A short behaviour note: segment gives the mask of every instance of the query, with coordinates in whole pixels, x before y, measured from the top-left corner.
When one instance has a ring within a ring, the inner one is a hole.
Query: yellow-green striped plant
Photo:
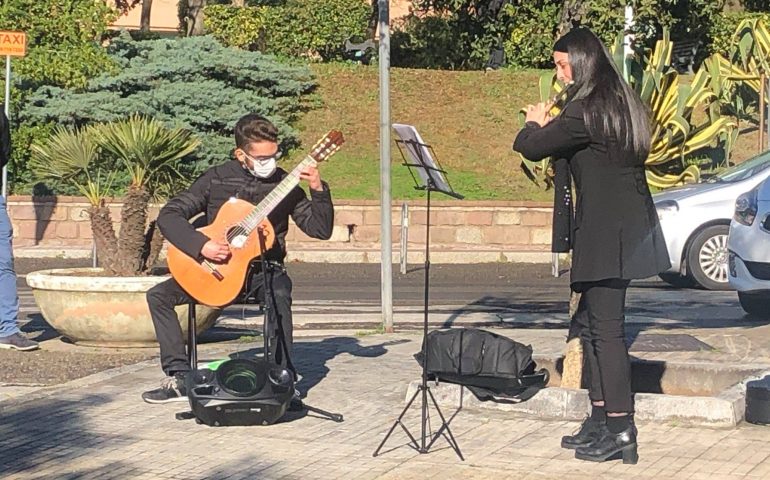
[[[652,125],[652,141],[650,154],[645,162],[648,184],[658,188],[667,188],[685,183],[698,181],[701,173],[696,165],[685,165],[684,156],[719,142],[729,152],[737,134],[734,120],[720,114],[720,97],[724,87],[717,58],[709,58],[695,75],[690,84],[681,84],[679,74],[671,65],[672,42],[665,31],[663,38],[657,42],[655,48],[648,57],[623,57],[622,35],[617,40],[611,51],[619,70],[624,72],[624,78],[640,96],[649,109]],[[541,178],[549,185],[549,160],[534,163],[524,159],[522,166],[526,174],[536,181]],[[541,78],[541,99],[552,97],[556,84],[553,75],[549,73]],[[699,109],[704,110],[704,118],[697,121],[692,116]]]

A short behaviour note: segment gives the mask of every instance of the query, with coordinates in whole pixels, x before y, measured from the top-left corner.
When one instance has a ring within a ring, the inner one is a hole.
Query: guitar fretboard
[[[249,235],[268,214],[273,211],[284,198],[298,185],[301,172],[307,167],[316,164],[316,161],[309,155],[290,172],[286,176],[238,225],[237,227],[232,230],[234,236],[238,234]]]

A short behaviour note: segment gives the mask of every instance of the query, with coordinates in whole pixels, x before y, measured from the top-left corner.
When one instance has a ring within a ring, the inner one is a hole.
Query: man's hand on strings
[[[203,247],[201,250],[201,255],[206,259],[217,262],[224,262],[230,255],[230,250],[229,245],[225,242],[214,240],[209,240]]]

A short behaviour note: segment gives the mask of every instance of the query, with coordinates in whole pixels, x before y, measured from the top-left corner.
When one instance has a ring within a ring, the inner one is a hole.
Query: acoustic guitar
[[[188,294],[201,304],[217,307],[226,305],[233,301],[242,289],[249,264],[262,254],[258,234],[260,228],[265,239],[266,249],[270,249],[275,241],[275,231],[266,216],[299,184],[300,173],[307,167],[326,160],[338,151],[344,140],[341,132],[334,130],[326,134],[313,148],[306,158],[301,162],[256,206],[244,200],[231,198],[223,204],[212,223],[197,230],[211,239],[225,241],[229,244],[230,255],[224,262],[216,262],[205,259],[198,259],[191,257],[172,245],[169,245],[167,259],[170,272],[173,277]]]

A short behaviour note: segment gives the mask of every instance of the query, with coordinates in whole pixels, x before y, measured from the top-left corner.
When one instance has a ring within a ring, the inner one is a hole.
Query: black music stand
[[[410,445],[421,454],[427,453],[438,438],[443,436],[461,460],[464,458],[444,416],[441,411],[428,385],[427,362],[428,310],[429,294],[429,278],[430,212],[432,191],[440,192],[461,200],[463,195],[456,193],[446,179],[446,173],[435,160],[435,155],[431,146],[425,143],[412,125],[392,124],[399,138],[396,142],[403,159],[403,165],[408,167],[415,184],[415,189],[427,191],[426,232],[424,270],[424,312],[423,339],[421,348],[422,358],[422,375],[420,385],[373,454],[376,457],[396,427],[400,425],[410,439]],[[402,421],[404,416],[416,399],[421,394],[421,431],[419,444]],[[428,396],[442,421],[440,428],[433,434],[426,432],[429,414],[428,405]],[[410,161],[405,157],[403,149],[407,150]],[[426,446],[426,437],[430,439]]]

